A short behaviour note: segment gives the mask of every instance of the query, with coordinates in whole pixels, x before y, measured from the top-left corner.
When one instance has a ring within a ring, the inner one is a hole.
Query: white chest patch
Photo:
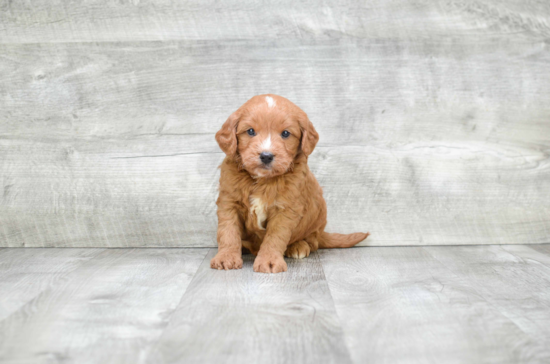
[[[251,213],[254,212],[257,218],[257,223],[259,228],[263,230],[265,230],[264,226],[263,228],[263,223],[266,221],[267,217],[267,207],[260,198],[252,197],[250,197],[251,206],[250,211]]]
[[[265,96],[267,97],[265,98],[269,108],[270,108],[274,107],[276,103],[275,104],[275,100],[271,97],[269,96]]]

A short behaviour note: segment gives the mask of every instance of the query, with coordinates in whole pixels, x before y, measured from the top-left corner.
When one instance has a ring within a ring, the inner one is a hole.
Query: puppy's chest
[[[276,205],[275,201],[270,203],[265,197],[251,195],[249,199],[250,207],[248,212],[248,216],[249,224],[246,224],[256,229],[265,230],[266,228],[269,214]]]

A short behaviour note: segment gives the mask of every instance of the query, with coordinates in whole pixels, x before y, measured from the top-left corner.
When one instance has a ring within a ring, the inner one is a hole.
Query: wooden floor
[[[218,271],[210,269],[209,262],[216,250],[203,248],[127,249],[32,249],[0,248],[0,363],[7,363],[311,363],[515,363],[550,362],[550,245],[488,245],[482,246],[376,247],[321,251],[304,260],[288,260],[288,272],[274,275],[257,274],[252,271],[253,256],[245,256],[244,269],[236,271]]]

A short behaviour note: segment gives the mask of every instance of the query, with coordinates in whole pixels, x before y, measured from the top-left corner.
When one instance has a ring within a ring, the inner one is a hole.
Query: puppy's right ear
[[[217,142],[224,153],[228,156],[232,158],[236,158],[237,144],[237,139],[236,130],[238,122],[240,118],[240,109],[229,116],[229,117],[223,125],[221,129],[217,132],[215,137]]]

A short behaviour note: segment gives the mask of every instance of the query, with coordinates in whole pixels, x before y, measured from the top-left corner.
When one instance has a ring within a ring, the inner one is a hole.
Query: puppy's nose
[[[267,165],[273,161],[274,157],[272,153],[267,152],[263,152],[260,154],[260,158],[263,164]]]

